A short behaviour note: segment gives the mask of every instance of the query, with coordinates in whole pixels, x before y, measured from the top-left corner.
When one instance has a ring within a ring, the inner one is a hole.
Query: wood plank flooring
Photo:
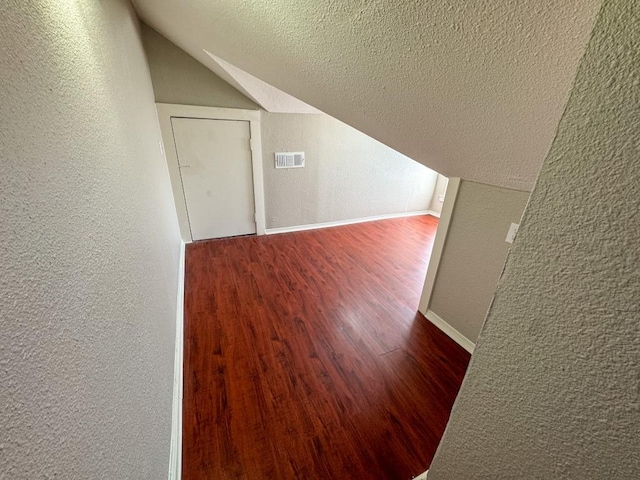
[[[311,480],[316,479],[409,479],[429,468],[470,357],[467,353],[416,312],[438,220],[430,216],[419,216],[279,235],[207,241],[187,245],[186,264],[183,444],[183,479]]]

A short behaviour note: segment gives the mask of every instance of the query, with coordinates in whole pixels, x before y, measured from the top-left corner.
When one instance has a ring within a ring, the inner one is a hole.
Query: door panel
[[[252,163],[250,144],[250,125],[248,121],[237,121],[183,118],[171,118],[172,125],[191,232],[193,240],[217,238],[256,233]]]

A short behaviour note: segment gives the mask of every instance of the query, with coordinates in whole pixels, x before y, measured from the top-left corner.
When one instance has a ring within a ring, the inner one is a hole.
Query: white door
[[[256,233],[255,211],[252,164],[250,145],[250,122],[244,121],[180,118],[171,119],[181,177],[187,209],[188,219],[193,240],[226,237]]]

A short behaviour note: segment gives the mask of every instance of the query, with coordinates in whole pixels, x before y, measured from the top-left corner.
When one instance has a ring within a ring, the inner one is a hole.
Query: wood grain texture
[[[184,415],[183,420],[183,479],[206,479],[409,479],[427,469],[443,432],[470,356],[416,311],[438,221],[434,217],[420,216],[280,235],[208,241],[186,246]]]

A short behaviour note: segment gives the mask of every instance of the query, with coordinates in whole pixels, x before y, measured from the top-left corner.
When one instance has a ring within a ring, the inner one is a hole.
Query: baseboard
[[[333,227],[354,224],[387,219],[427,215],[431,215],[436,216],[435,212],[428,210],[421,210],[423,211],[406,212],[358,218],[331,222],[327,222],[294,226],[273,228],[265,231],[266,235],[285,233],[300,231],[317,229]]]
[[[183,339],[184,299],[185,259],[185,242],[182,242],[181,247],[179,261],[176,318],[176,330],[174,366],[173,400],[172,411],[172,421],[169,468],[168,477],[169,480],[181,480],[182,444],[182,431],[183,365],[184,337]]]
[[[428,470],[413,478],[415,479],[412,480],[426,480],[427,478]]]
[[[425,317],[432,323],[463,348],[470,353],[474,352],[475,344],[467,338],[439,316],[431,310],[427,310]]]
[[[437,218],[440,218],[441,213],[431,210],[430,210],[426,212],[428,213],[428,214]]]

